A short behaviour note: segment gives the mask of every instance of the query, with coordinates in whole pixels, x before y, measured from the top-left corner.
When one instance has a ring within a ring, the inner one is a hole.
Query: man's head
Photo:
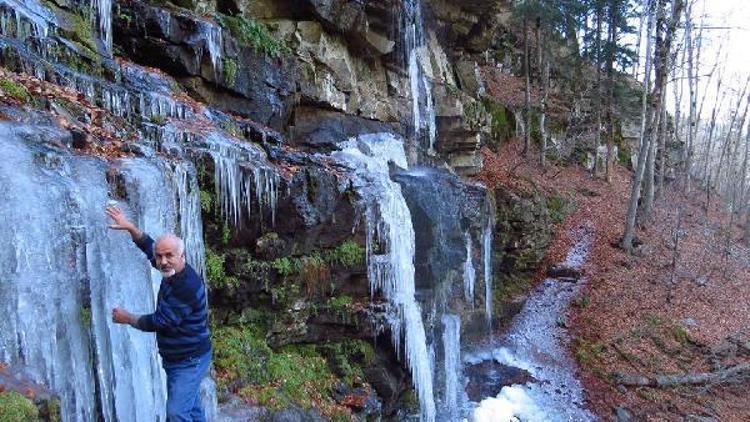
[[[154,251],[157,266],[164,277],[170,277],[184,269],[186,262],[184,251],[184,242],[178,237],[173,234],[165,234],[158,238],[155,245]]]

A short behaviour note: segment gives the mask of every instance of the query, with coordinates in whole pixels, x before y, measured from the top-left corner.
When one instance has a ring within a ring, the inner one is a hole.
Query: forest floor
[[[590,408],[603,420],[617,420],[616,411],[640,421],[745,421],[750,420],[749,379],[735,376],[720,382],[664,387],[624,386],[620,381],[619,374],[645,376],[695,374],[717,371],[750,362],[750,251],[742,241],[743,230],[716,201],[706,210],[704,193],[687,194],[667,183],[649,222],[640,226],[637,235],[639,245],[631,255],[618,246],[623,233],[632,172],[619,165],[615,166],[610,184],[602,177],[594,179],[580,166],[550,166],[545,170],[540,169],[537,153],[522,158],[520,142],[508,142],[496,153],[485,149],[485,169],[479,177],[490,186],[501,186],[515,190],[536,189],[573,196],[577,208],[560,226],[549,250],[547,263],[561,262],[572,241],[569,235],[572,228],[588,223],[594,230],[595,240],[584,270],[586,284],[580,296],[574,300],[568,315],[571,354],[576,357]]]

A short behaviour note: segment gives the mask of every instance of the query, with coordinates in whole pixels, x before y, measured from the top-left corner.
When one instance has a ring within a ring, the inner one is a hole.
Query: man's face
[[[180,253],[177,241],[175,239],[167,238],[159,241],[155,246],[155,258],[158,267],[164,277],[170,277],[179,272],[182,271],[185,265],[185,258],[183,253]]]

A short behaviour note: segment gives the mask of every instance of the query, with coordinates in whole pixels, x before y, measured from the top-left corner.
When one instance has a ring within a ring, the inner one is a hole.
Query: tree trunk
[[[744,155],[740,174],[741,184],[740,182],[739,204],[738,208],[743,215],[748,207],[747,189],[748,165],[748,161],[750,153],[750,125],[746,131]],[[750,223],[750,221],[745,220],[746,231]],[[750,96],[748,99],[750,103]]]
[[[687,57],[687,70],[689,97],[689,103],[688,118],[686,132],[686,152],[684,172],[685,182],[684,184],[686,193],[691,191],[691,183],[692,161],[694,151],[694,129],[697,124],[695,115],[697,106],[696,100],[697,78],[695,77],[694,44],[692,27],[693,23],[692,16],[693,18],[692,10],[693,2],[691,1],[688,5],[685,18],[685,42]],[[677,110],[681,109],[678,105]]]
[[[659,148],[660,154],[657,189],[656,192],[656,199],[660,198],[663,194],[665,177],[667,169],[668,157],[669,157],[666,146],[667,144],[667,139],[670,138],[667,126],[667,112],[666,107],[662,107],[662,115],[660,121]]]
[[[645,222],[649,220],[653,205],[655,193],[655,167],[657,147],[662,121],[662,110],[657,111],[657,121],[655,124],[656,129],[651,138],[647,140],[649,144],[645,174],[643,181],[644,198],[642,207],[640,213],[641,221]],[[662,101],[662,109],[664,108],[663,99]]]
[[[729,189],[731,193],[731,208],[733,213],[739,214],[744,205],[740,202],[743,195],[746,178],[747,158],[747,148],[745,148],[742,160],[740,162],[738,151],[741,145],[741,138],[742,132],[750,104],[750,96],[748,96],[745,102],[745,107],[738,125],[736,146],[733,155],[736,159],[736,165],[732,167],[733,171],[728,184]]]
[[[596,5],[596,38],[595,43],[596,47],[596,91],[595,112],[596,116],[595,123],[595,137],[594,160],[592,170],[592,174],[595,178],[597,176],[599,160],[599,148],[601,144],[602,119],[601,114],[603,92],[602,91],[601,68],[602,64],[601,55],[601,41],[603,10],[603,0],[597,0]]]
[[[530,145],[531,117],[530,119],[530,62],[529,58],[530,50],[528,36],[528,5],[525,5],[524,12],[523,26],[524,28],[524,64],[525,86],[524,121],[525,126],[524,135],[524,142],[523,155],[525,156],[529,153]]]
[[[615,142],[615,112],[614,114],[615,94],[614,63],[615,59],[617,38],[617,26],[616,22],[617,12],[616,5],[618,0],[611,0],[609,9],[608,30],[608,49],[606,68],[607,66],[608,93],[607,97],[608,105],[607,109],[608,123],[608,127],[607,152],[605,170],[607,183],[611,183],[612,177],[613,151]]]
[[[737,118],[739,114],[740,107],[745,98],[745,94],[749,83],[750,83],[750,76],[746,81],[742,92],[738,98],[737,103],[731,116],[726,137],[722,146],[719,162],[718,166],[716,170],[716,175],[714,179],[715,187],[720,190],[730,182],[731,165],[725,167],[725,159],[734,157],[726,157],[729,150],[734,150],[733,145],[735,145],[732,136]],[[724,170],[724,174],[722,174],[722,170]]]
[[[545,51],[541,60],[543,64],[542,79],[543,94],[541,100],[540,109],[540,126],[541,144],[540,159],[542,167],[546,167],[546,156],[548,135],[546,127],[547,107],[547,103],[549,94],[550,74],[550,56]]]
[[[706,210],[707,212],[710,202],[711,182],[712,172],[710,166],[712,147],[713,136],[715,127],[717,110],[720,108],[720,100],[724,98],[722,95],[717,95],[712,112],[711,120],[709,126],[707,143],[706,148],[704,169],[706,200]],[[720,73],[717,83],[717,93],[720,93],[720,90],[722,82],[722,76]]]
[[[628,386],[669,387],[681,385],[695,385],[714,384],[729,381],[740,380],[750,376],[750,364],[738,364],[738,365],[714,372],[662,375],[651,377],[629,374],[615,374],[615,380],[617,384]]]
[[[646,45],[646,56],[643,86],[643,92],[641,100],[641,122],[639,136],[639,147],[645,142],[644,135],[645,135],[647,111],[648,99],[648,94],[651,88],[651,69],[652,65],[651,60],[652,39],[651,34],[653,30],[654,22],[654,12],[653,8],[655,5],[649,0],[647,10],[649,14],[648,17],[646,34],[647,38]]]
[[[666,9],[667,0],[658,0],[656,11],[657,15],[655,59],[655,79],[654,88],[651,94],[651,101],[646,129],[646,139],[653,139],[653,133],[656,129],[655,125],[658,121],[657,114],[661,107],[662,94],[668,72],[668,61],[670,54],[673,37],[683,6],[683,0],[674,0],[671,17],[667,22]],[[642,179],[646,165],[649,142],[643,142],[639,150],[638,163],[631,191],[622,245],[624,249],[631,251],[633,247],[633,240],[635,236],[635,226]]]

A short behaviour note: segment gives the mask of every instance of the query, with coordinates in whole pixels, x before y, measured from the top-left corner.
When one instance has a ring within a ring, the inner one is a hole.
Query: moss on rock
[[[0,422],[26,422],[35,420],[39,417],[39,413],[35,404],[30,400],[19,393],[14,391],[10,391],[0,393]]]

